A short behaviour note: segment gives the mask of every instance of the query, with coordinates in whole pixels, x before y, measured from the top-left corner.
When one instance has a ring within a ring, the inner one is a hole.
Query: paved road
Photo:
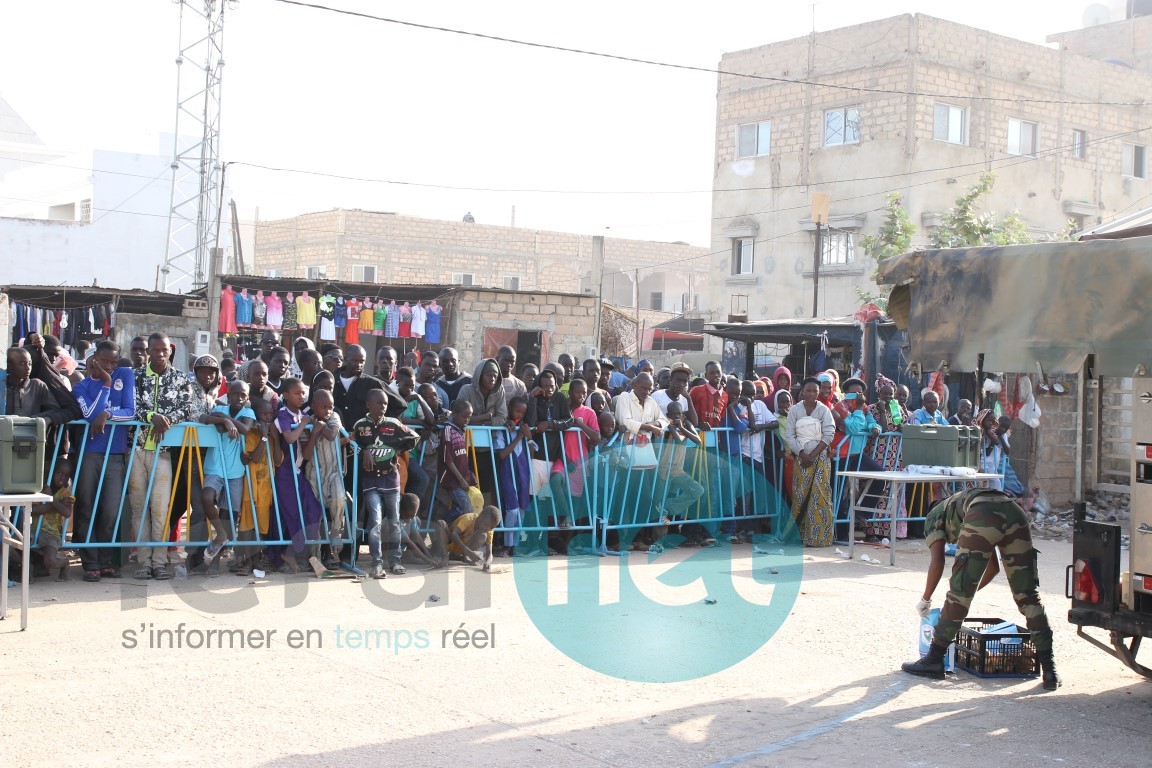
[[[90,768],[180,764],[244,766],[497,766],[529,763],[550,766],[906,766],[1065,765],[1148,766],[1152,751],[1152,685],[1077,638],[1065,622],[1063,572],[1071,546],[1041,541],[1043,596],[1057,630],[1056,648],[1065,686],[1056,693],[1041,693],[1038,680],[983,680],[964,673],[944,682],[923,682],[895,671],[911,656],[917,600],[927,555],[921,543],[901,544],[896,568],[839,559],[832,550],[806,550],[800,592],[785,624],[751,657],[705,679],[666,684],[627,682],[599,674],[570,660],[543,639],[520,603],[513,574],[466,574],[459,565],[442,582],[426,583],[419,574],[363,585],[275,576],[256,584],[228,575],[209,581],[133,584],[40,581],[34,587],[30,629],[20,634],[17,619],[0,623],[0,689],[4,706],[3,763],[15,766],[59,765],[63,759]],[[183,644],[205,642],[207,630],[244,629],[246,649],[150,648],[156,630],[175,630],[184,624]],[[978,596],[973,614],[1011,618],[1017,615],[1003,577]],[[736,581],[746,580],[754,564],[751,546],[719,553]],[[350,630],[389,630],[388,639],[427,637],[427,649],[362,648],[386,637],[382,633],[357,635]],[[653,638],[653,653],[707,654],[717,649],[683,644],[675,637]],[[496,648],[456,648],[450,639],[462,623],[482,645],[495,627]],[[634,554],[632,568],[657,570],[695,553],[673,551],[646,564]],[[617,642],[611,623],[583,628],[590,641]],[[616,561],[583,558],[571,567],[617,567]],[[687,616],[711,607],[695,601],[683,608]],[[382,609],[406,600],[411,610]],[[565,569],[562,560],[551,559],[552,573]],[[476,609],[490,589],[491,606]]]

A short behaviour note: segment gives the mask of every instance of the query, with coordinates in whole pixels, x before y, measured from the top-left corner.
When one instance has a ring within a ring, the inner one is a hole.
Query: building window
[[[503,284],[504,290],[515,291],[521,291],[521,278],[517,275],[506,275],[503,279]]]
[[[1018,156],[1035,156],[1037,151],[1037,140],[1038,128],[1036,123],[1009,118],[1007,154]]]
[[[747,316],[748,312],[748,295],[744,294],[733,294],[730,299],[730,314],[737,316]]]
[[[771,137],[771,122],[766,122],[739,125],[737,131],[737,158],[741,158],[768,155],[770,151]]]
[[[963,145],[967,145],[967,116],[964,108],[947,104],[937,103],[934,108],[934,116],[933,139],[940,141]]]
[[[1122,148],[1122,174],[1129,177],[1147,179],[1146,147],[1140,145],[1123,143]]]
[[[84,199],[80,201],[78,221],[83,222],[92,222],[92,199]]]
[[[269,278],[279,278],[283,277],[283,269],[265,269],[265,276]]]
[[[353,265],[352,272],[352,278],[354,282],[373,283],[377,282],[377,267],[374,265]]]
[[[853,233],[830,231],[822,236],[822,265],[847,265],[853,262],[855,244]]]
[[[754,268],[754,238],[738,238],[733,240],[733,248],[732,275],[749,275],[753,274]]]
[[[306,279],[313,280],[320,280],[326,278],[326,267],[322,265],[320,266],[307,266],[305,270],[306,272]]]
[[[824,146],[830,146],[849,144],[858,144],[860,140],[860,112],[858,107],[848,107],[839,109],[826,111],[824,117]]]
[[[475,285],[475,277],[473,273],[452,273],[452,284],[469,287]]]
[[[663,296],[662,292],[651,292],[650,309],[659,311],[663,311]]]
[[[1071,153],[1073,158],[1080,159],[1086,158],[1087,138],[1087,132],[1084,130],[1077,129],[1072,131]]]

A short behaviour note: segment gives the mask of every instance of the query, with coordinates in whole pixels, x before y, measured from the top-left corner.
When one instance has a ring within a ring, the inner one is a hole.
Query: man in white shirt
[[[669,422],[650,394],[653,387],[652,377],[646,373],[642,373],[632,380],[632,389],[616,398],[616,409],[615,413],[618,426],[634,438],[645,432],[650,439],[662,437]]]
[[[696,411],[691,401],[687,395],[688,385],[692,375],[692,369],[689,364],[682,362],[672,364],[669,380],[669,387],[665,390],[657,390],[652,394],[652,398],[660,408],[662,413],[666,416],[668,415],[667,407],[669,403],[676,402],[680,404],[685,422],[695,428],[699,427]]]

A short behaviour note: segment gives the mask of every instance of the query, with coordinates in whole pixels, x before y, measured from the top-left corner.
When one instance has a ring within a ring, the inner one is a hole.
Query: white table
[[[12,522],[13,512],[16,507],[29,507],[33,504],[52,502],[52,496],[40,493],[27,494],[0,494],[0,565],[0,577],[4,582],[0,591],[0,621],[6,618],[8,603],[8,578],[10,547],[15,546],[22,550],[21,591],[21,632],[28,627],[29,589],[31,574],[30,549],[31,533],[31,510],[26,508],[21,517],[21,530]]]
[[[966,476],[935,474],[918,474],[895,470],[891,471],[844,471],[837,473],[842,477],[865,481],[888,483],[888,507],[891,522],[889,535],[890,545],[890,565],[895,565],[895,535],[900,505],[899,502],[905,485],[924,483],[967,483],[971,482],[984,483],[1003,478],[1002,474],[978,473]],[[854,558],[855,530],[855,513],[858,509],[856,483],[850,483],[849,534],[849,556]],[[874,514],[875,510],[860,506],[859,510]]]

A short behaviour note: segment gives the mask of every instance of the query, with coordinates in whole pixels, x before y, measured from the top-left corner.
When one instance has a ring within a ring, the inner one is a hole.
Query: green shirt
[[[936,504],[927,515],[925,523],[925,544],[930,545],[939,540],[949,544],[957,543],[968,510],[972,503],[982,500],[992,502],[1010,501],[1011,497],[996,489],[984,488],[972,488],[957,493]]]

